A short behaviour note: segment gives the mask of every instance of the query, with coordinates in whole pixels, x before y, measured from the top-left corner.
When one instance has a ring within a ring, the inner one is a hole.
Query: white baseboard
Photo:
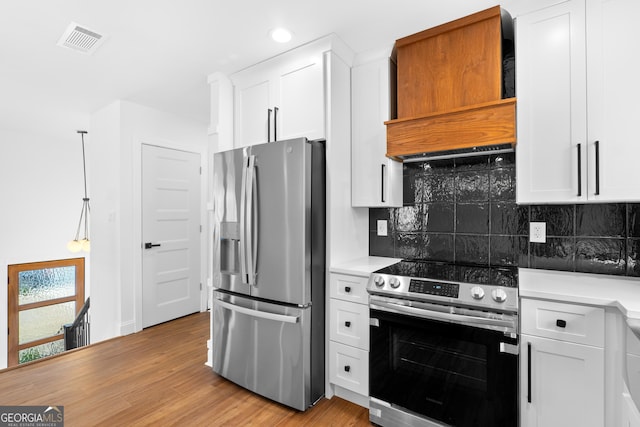
[[[211,368],[212,368],[212,360],[213,356],[212,352],[211,339],[210,339],[208,340],[207,341],[207,360],[205,363],[205,365]]]
[[[126,322],[120,324],[120,334],[123,335],[127,335],[132,334],[136,332],[135,323],[134,319],[130,321]]]
[[[369,408],[369,397],[354,392],[350,390],[344,388],[334,384],[334,390],[335,396],[342,398],[360,406],[367,408]]]

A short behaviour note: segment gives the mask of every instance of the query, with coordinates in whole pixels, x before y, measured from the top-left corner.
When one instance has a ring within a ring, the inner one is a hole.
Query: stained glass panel
[[[47,268],[35,270],[22,271],[18,273],[19,299],[19,304],[21,305],[75,295],[75,286],[76,266],[66,266],[64,267]]]
[[[63,332],[63,325],[74,322],[75,316],[75,301],[58,304],[20,311],[19,316],[19,344],[21,344],[43,338],[50,337]]]
[[[23,363],[28,362],[39,359],[43,357],[51,356],[60,353],[64,351],[64,341],[62,340],[55,341],[24,349],[19,351],[18,358],[19,356],[19,363]]]

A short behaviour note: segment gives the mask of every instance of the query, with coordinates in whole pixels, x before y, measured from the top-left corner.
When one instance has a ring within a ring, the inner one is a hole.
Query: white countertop
[[[554,271],[535,269],[519,268],[519,293],[521,297],[549,299],[607,307],[616,307],[625,315],[630,323],[640,323],[640,278],[571,272]]]
[[[330,268],[330,272],[335,273],[353,275],[367,277],[374,271],[381,269],[401,261],[401,259],[384,257],[369,256],[346,261],[337,265],[332,265]]]

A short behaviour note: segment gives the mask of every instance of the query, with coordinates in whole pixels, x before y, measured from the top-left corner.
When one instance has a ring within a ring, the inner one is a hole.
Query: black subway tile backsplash
[[[594,204],[576,205],[576,236],[597,236],[604,237],[606,236],[625,237],[626,231],[626,204],[610,204]]]
[[[575,270],[583,272],[602,273],[616,275],[626,275],[626,263],[625,259],[626,249],[626,244],[625,239],[609,238],[576,238]]]
[[[489,249],[490,253],[490,265],[495,266],[518,266],[519,255],[520,251],[519,247],[520,243],[518,236],[511,235],[505,236],[492,235],[490,238],[490,245]]]
[[[455,247],[455,262],[488,266],[489,264],[489,235],[474,235],[456,234],[454,243]]]
[[[628,230],[628,237],[640,238],[640,204],[628,204],[628,212],[627,216],[628,220],[627,224]]]
[[[531,222],[546,222],[546,236],[574,236],[574,227],[575,205],[539,205],[537,206],[531,206],[530,217]]]
[[[495,203],[491,203],[490,210],[490,219],[489,224],[491,228],[490,231],[491,234],[512,235],[518,234],[519,226],[518,206],[512,202],[497,202]]]
[[[395,245],[395,255],[400,258],[409,259],[421,259],[425,258],[424,242],[422,238],[422,233],[413,233],[399,232],[396,234]]]
[[[416,203],[425,202],[454,202],[454,185],[455,183],[453,174],[433,173],[426,172],[419,177],[416,186]]]
[[[427,203],[422,206],[422,229],[426,232],[444,232],[453,233],[454,231],[455,208],[453,203]]]
[[[455,262],[454,253],[454,234],[436,233],[424,233],[423,238],[424,250],[422,259],[426,259],[445,262]]]
[[[489,234],[489,213],[490,207],[489,203],[456,203],[456,233],[483,234]]]
[[[633,276],[640,277],[640,239],[630,238],[627,241],[627,276]]]
[[[572,237],[568,238],[556,237],[547,237],[546,244],[529,243],[529,263],[531,268],[549,269],[556,270],[574,271],[574,265],[575,239]]]
[[[506,283],[517,283],[517,277],[508,276],[510,270],[500,268],[515,266],[640,277],[640,203],[616,203],[549,205],[517,205],[515,201],[516,180],[515,155],[511,153],[444,160],[407,163],[403,164],[403,208],[373,208],[369,210],[370,255],[464,263],[487,266]],[[529,224],[532,220],[546,222],[547,243],[529,243]],[[388,236],[377,236],[377,220],[387,220]]]
[[[489,200],[489,173],[484,171],[463,171],[465,172],[456,173],[455,186],[455,194],[456,202],[466,202],[485,201]]]
[[[515,167],[502,167],[498,168],[492,169],[490,173],[490,191],[492,200],[502,200],[509,201],[515,200]]]
[[[413,205],[409,206],[405,206],[396,210],[395,221],[395,227],[398,232],[417,232],[422,231],[422,218],[420,205]]]
[[[369,253],[372,255],[386,257],[396,257],[395,244],[394,239],[394,235],[390,234],[387,236],[378,236],[376,230],[372,230],[374,231],[369,231]]]

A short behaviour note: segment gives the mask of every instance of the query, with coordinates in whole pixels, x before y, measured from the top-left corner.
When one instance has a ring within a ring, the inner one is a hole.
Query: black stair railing
[[[65,351],[84,346],[90,344],[90,328],[88,312],[90,305],[90,299],[88,297],[73,323],[64,325],[64,339]]]

